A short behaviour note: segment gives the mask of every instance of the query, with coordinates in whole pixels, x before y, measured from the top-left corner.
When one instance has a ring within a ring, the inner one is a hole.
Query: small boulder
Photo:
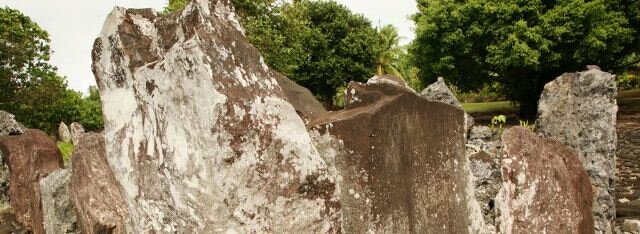
[[[419,94],[423,97],[427,99],[427,100],[440,102],[448,104],[458,108],[463,109],[462,105],[457,99],[453,93],[448,87],[442,77],[439,77],[437,81],[426,88]],[[473,126],[475,121],[470,115],[465,112],[465,120],[464,118],[465,124],[465,135]]]
[[[71,169],[64,169],[62,170],[58,170],[40,181],[41,198],[43,211],[43,216],[44,226],[46,233],[80,233],[77,227],[75,209],[71,203],[69,185],[71,174]]]
[[[43,218],[40,187],[39,184],[40,180],[57,170],[63,168],[63,159],[54,141],[45,133],[39,130],[28,129],[24,134],[17,136],[12,136],[0,137],[0,149],[6,157],[5,163],[7,164],[10,172],[9,179],[9,196],[16,215],[16,219],[26,228],[30,230],[34,233],[44,233]]]
[[[64,142],[70,142],[72,141],[72,137],[68,126],[63,122],[62,121],[59,125],[58,130],[58,140]]]
[[[421,96],[429,100],[442,102],[456,107],[462,109],[462,105],[457,99],[453,93],[448,87],[442,77],[439,77],[436,82],[430,85],[422,91],[420,93]]]
[[[15,116],[12,114],[5,111],[0,110],[0,136],[17,135],[23,134],[26,130],[26,128],[20,123],[15,120]]]
[[[80,123],[77,122],[73,122],[70,126],[70,130],[71,140],[74,145],[79,143],[79,141],[82,136],[85,132],[84,128],[83,127]]]
[[[545,231],[549,233],[594,233],[594,227],[593,218],[591,214],[592,192],[589,177],[572,149],[555,140],[544,139],[527,129],[519,127],[514,127],[507,130],[502,137],[504,144],[501,166],[503,184],[496,199],[499,215],[497,222],[502,233],[528,233],[532,231]]]
[[[593,199],[593,212],[597,232],[610,233],[612,229],[611,224],[616,215],[614,199],[614,188],[616,165],[616,147],[617,143],[616,124],[618,107],[616,101],[617,92],[615,76],[591,66],[590,70],[574,73],[566,73],[545,85],[539,104],[537,126],[537,131],[546,137],[560,141],[574,149],[591,179],[595,192]]]
[[[71,200],[76,212],[80,230],[84,233],[125,233],[125,224],[128,218],[128,209],[120,187],[107,161],[104,136],[96,133],[86,133],[80,140],[74,151],[72,158],[72,165],[73,173],[70,180]]]

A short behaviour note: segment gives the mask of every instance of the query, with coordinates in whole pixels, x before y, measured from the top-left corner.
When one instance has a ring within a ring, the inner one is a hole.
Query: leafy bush
[[[475,91],[463,92],[457,87],[451,85],[451,89],[454,93],[458,100],[463,103],[477,103],[488,102],[507,101],[507,97],[503,94],[501,85],[498,83],[494,83],[491,85],[485,85],[482,89]]]
[[[622,90],[628,90],[640,88],[640,74],[636,74],[628,72],[624,74],[617,76],[617,84],[619,89]]]
[[[62,154],[65,165],[67,165],[69,161],[70,162],[72,154],[74,149],[74,145],[70,142],[59,142],[58,141],[57,146],[61,153]]]

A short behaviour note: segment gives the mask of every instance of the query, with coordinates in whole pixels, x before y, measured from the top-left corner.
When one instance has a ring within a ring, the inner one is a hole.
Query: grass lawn
[[[463,103],[463,109],[468,113],[480,113],[499,112],[503,112],[508,113],[517,111],[517,108],[510,103],[512,102],[506,101],[503,101],[499,102],[476,103]]]

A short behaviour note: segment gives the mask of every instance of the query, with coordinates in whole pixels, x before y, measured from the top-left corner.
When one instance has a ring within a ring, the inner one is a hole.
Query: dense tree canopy
[[[633,49],[637,42],[637,5],[636,1],[572,0],[551,1],[533,0],[502,0],[498,1],[476,0],[457,1],[453,0],[418,0],[419,13],[412,17],[417,25],[415,41],[411,49],[416,64],[420,69],[419,77],[425,82],[432,82],[439,76],[443,76],[462,90],[472,90],[480,88],[487,83],[498,82],[503,84],[509,96],[520,103],[521,114],[528,118],[535,115],[536,104],[545,83],[565,72],[583,70],[586,65],[593,64],[600,65],[604,70],[618,71],[638,62],[637,49]],[[636,18],[629,19],[625,16],[632,16]]]
[[[51,54],[49,43],[48,33],[40,27],[28,17],[16,10],[4,7],[0,9],[0,109],[15,114],[17,119],[30,128],[40,129],[53,134],[60,122],[79,122],[86,126],[88,130],[102,129],[102,118],[99,97],[95,89],[89,97],[83,98],[81,93],[68,89],[65,78],[57,75],[56,70],[48,61]]]

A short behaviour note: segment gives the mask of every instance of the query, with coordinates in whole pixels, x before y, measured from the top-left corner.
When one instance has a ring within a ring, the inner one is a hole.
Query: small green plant
[[[70,142],[62,142],[62,141],[57,143],[57,147],[58,147],[63,157],[64,163],[66,165],[70,162],[72,154],[74,149],[74,145]]]
[[[499,116],[494,116],[491,121],[491,124],[488,126],[493,130],[497,130],[500,136],[504,130],[504,123],[505,125],[507,121],[507,117],[504,115],[497,115]]]
[[[528,120],[524,121],[523,120],[519,120],[520,126],[527,129],[532,130],[530,131],[535,131],[536,127],[536,123],[530,124]]]

